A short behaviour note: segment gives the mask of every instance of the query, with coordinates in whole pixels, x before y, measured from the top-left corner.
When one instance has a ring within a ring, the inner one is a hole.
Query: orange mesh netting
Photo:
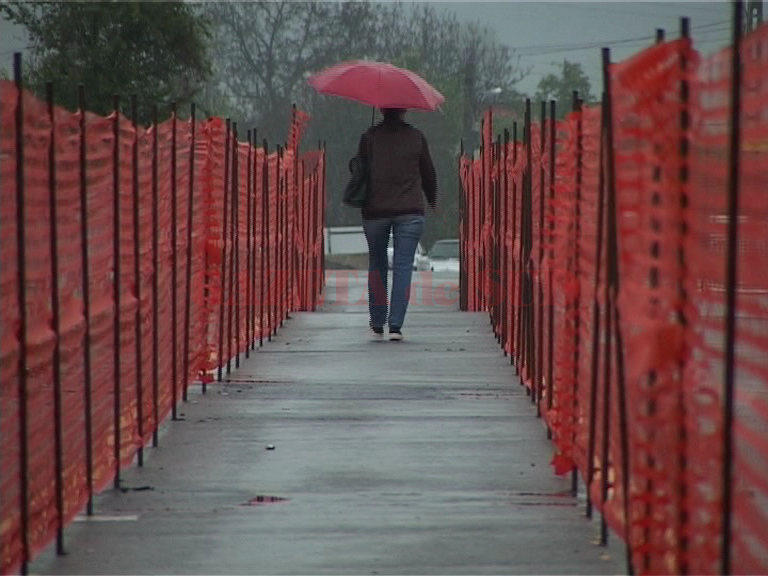
[[[739,141],[734,143],[731,130],[732,50],[701,59],[688,39],[661,42],[608,69],[611,86],[602,105],[583,106],[556,123],[553,142],[551,119],[525,126],[523,143],[506,146],[502,171],[493,145],[492,116],[486,113],[482,147],[477,158],[461,157],[462,310],[487,311],[504,352],[511,355],[523,385],[536,404],[553,439],[555,472],[579,474],[587,486],[589,504],[628,545],[628,559],[637,573],[722,573],[725,544],[730,551],[729,572],[751,574],[768,572],[768,321],[768,199],[768,117],[765,113],[768,67],[768,26],[761,26],[743,39]],[[727,334],[729,223],[737,229],[735,293],[736,332]],[[735,342],[733,426],[726,428],[726,344]],[[739,147],[738,189],[729,182],[729,150]],[[499,278],[497,300],[487,298],[486,279]],[[738,195],[739,211],[729,215],[730,191]],[[727,439],[732,438],[732,460],[724,462]],[[730,519],[730,540],[724,543],[725,518]],[[489,220],[488,211],[501,210],[501,218]],[[730,508],[723,494],[730,489]]]
[[[735,450],[733,495],[735,516],[732,537],[733,571],[741,573],[763,573],[768,565],[768,543],[765,536],[768,531],[768,352],[768,235],[765,230],[768,219],[768,171],[768,117],[765,112],[768,89],[765,80],[768,70],[768,28],[762,27],[745,38],[742,48],[743,76],[741,158],[740,174],[741,182],[736,313],[737,317],[736,344]]]
[[[91,495],[111,484],[120,467],[128,466],[195,380],[212,381],[212,372],[254,346],[257,339],[274,331],[290,310],[313,310],[322,288],[322,208],[324,201],[324,150],[310,153],[311,165],[300,168],[294,161],[307,114],[296,110],[288,149],[271,153],[236,140],[220,118],[194,122],[174,117],[148,129],[136,128],[125,116],[71,113],[54,106],[52,121],[47,104],[7,82],[0,82],[0,281],[0,572],[9,574],[40,551],[82,510]],[[20,305],[17,184],[23,184],[24,306]],[[19,368],[23,352],[27,378],[20,398]],[[23,150],[16,148],[17,125],[23,130]],[[23,152],[23,181],[17,177],[17,160]],[[21,313],[26,321],[25,347],[21,347]],[[24,114],[19,125],[15,116],[22,96]],[[58,397],[61,424],[58,439],[55,422]],[[58,324],[54,321],[53,302],[58,302]],[[22,405],[28,417],[22,428]]]

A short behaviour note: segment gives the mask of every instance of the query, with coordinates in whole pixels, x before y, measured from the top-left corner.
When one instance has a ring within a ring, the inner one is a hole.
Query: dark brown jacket
[[[424,214],[424,195],[429,204],[434,207],[437,199],[437,184],[436,175],[426,139],[420,130],[402,121],[396,122],[383,122],[371,128],[361,136],[358,154],[367,159],[370,145],[372,160],[370,167],[370,181],[366,205],[362,210],[362,215],[365,219],[390,217],[406,214]]]

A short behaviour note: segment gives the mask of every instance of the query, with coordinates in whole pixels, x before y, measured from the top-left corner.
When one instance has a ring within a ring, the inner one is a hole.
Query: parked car
[[[414,259],[413,268],[414,271],[426,271],[430,270],[430,261],[429,257],[420,242],[417,247]],[[393,265],[394,243],[392,236],[390,236],[387,252],[389,269],[391,269]]]
[[[431,262],[430,269],[435,272],[459,272],[459,239],[445,239],[436,241],[433,245],[429,253],[429,258]]]

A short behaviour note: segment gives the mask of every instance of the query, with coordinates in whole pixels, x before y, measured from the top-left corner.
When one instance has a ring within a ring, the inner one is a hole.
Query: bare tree
[[[216,28],[216,40],[213,44],[214,71],[217,83],[244,121],[258,122],[265,135],[277,136],[274,129],[284,124],[297,87],[303,80],[303,74],[327,61],[335,37],[332,33],[330,16],[336,9],[332,3],[316,2],[214,2],[205,5],[205,13]]]
[[[376,19],[377,5],[357,2],[237,2],[228,1],[208,3],[204,11],[216,29],[216,40],[213,44],[214,71],[217,83],[244,121],[258,123],[262,134],[277,138],[286,125],[291,102],[305,103],[308,97],[306,82],[307,75],[345,57],[367,55],[376,49],[372,41],[376,36],[378,23]]]
[[[328,208],[329,223],[340,224],[356,222],[359,217],[354,211],[341,208],[338,197],[348,176],[346,169],[348,158],[355,152],[360,134],[371,122],[371,109],[348,101],[316,94],[306,83],[307,75],[342,60],[373,59],[390,62],[416,71],[445,94],[446,102],[441,111],[431,114],[410,114],[411,118],[427,135],[432,145],[444,195],[445,221],[427,234],[436,237],[455,234],[456,152],[466,124],[472,125],[480,109],[478,95],[491,86],[514,92],[513,88],[527,73],[511,49],[498,43],[492,33],[478,24],[462,24],[450,10],[426,3],[411,5],[398,3],[354,2],[227,2],[208,3],[204,12],[214,26],[213,65],[219,88],[232,100],[231,109],[239,110],[240,120],[258,125],[259,133],[274,141],[284,138],[288,125],[291,103],[295,102],[312,114],[305,141],[311,146],[320,139],[327,140],[329,157],[327,171],[330,200]]]

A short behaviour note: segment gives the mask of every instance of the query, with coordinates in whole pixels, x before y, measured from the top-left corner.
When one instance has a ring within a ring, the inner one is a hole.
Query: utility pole
[[[763,23],[763,0],[748,0],[745,4],[746,11],[745,18],[745,32],[749,33],[753,31]]]

